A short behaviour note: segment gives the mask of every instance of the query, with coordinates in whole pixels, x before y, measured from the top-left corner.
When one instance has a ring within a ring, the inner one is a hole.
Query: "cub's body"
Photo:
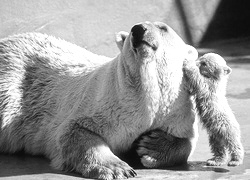
[[[201,57],[195,62],[186,62],[184,68],[185,74],[185,78],[187,81],[187,85],[189,88],[190,92],[194,97],[198,113],[200,116],[201,121],[203,125],[206,129],[209,135],[209,143],[214,157],[206,162],[209,165],[219,165],[227,163],[227,151],[229,152],[230,158],[228,165],[233,166],[242,164],[244,155],[244,150],[241,141],[241,136],[240,127],[227,101],[226,96],[226,88],[228,77],[231,72],[231,68],[226,65],[226,61],[220,56],[217,54],[212,53],[208,53]]]

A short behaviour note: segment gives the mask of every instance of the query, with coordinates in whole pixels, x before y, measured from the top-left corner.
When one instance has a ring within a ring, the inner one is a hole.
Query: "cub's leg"
[[[207,160],[207,165],[210,166],[219,166],[225,164],[226,164],[227,158],[226,147],[226,143],[223,139],[219,134],[214,134],[216,135],[210,135],[209,138],[209,144],[211,148],[211,150],[214,156],[213,158]]]
[[[244,150],[242,145],[240,141],[241,140],[236,140],[235,142],[231,142],[231,145],[229,147],[229,153],[231,154],[231,158],[229,162],[228,163],[229,166],[237,166],[243,163],[244,154]]]
[[[225,134],[224,138],[227,143],[228,150],[231,158],[229,162],[228,161],[228,166],[237,166],[243,163],[244,155],[244,150],[243,146],[241,142],[241,136],[240,127],[238,123],[235,118],[231,118],[233,119],[230,121],[225,121],[225,125],[226,124],[228,128]]]
[[[150,168],[160,168],[178,165],[185,164],[187,163],[187,160],[191,152],[192,148],[190,140],[186,138],[179,138],[171,135],[161,130],[154,130],[142,135],[138,141],[137,140],[138,146],[137,152],[140,157],[141,157],[141,161],[144,166]]]
[[[237,166],[243,163],[244,153],[244,149],[239,136],[240,132],[239,128],[237,132],[237,130],[233,131],[229,131],[227,136],[225,138],[230,156],[231,159],[230,160],[228,163],[229,166]]]
[[[243,163],[244,154],[244,150],[242,144],[240,140],[240,132],[239,128],[234,128],[229,124],[224,125],[228,128],[220,128],[220,133],[213,133],[216,135],[210,135],[209,139],[209,143],[211,148],[212,153],[214,154],[214,158],[207,160],[207,165],[213,166],[217,166],[221,165],[226,164],[227,160],[227,154],[226,152],[228,149],[231,160],[228,163],[229,166],[237,166]]]
[[[83,176],[88,178],[105,179],[109,180],[112,179],[120,179],[132,177],[136,176],[135,171],[126,163],[121,160],[111,152],[110,148],[100,136],[84,128],[79,125],[74,125],[72,129],[71,127],[67,132],[60,136],[59,145],[59,150],[56,157],[52,159],[52,166],[58,169],[62,169],[70,171],[75,171],[82,174]]]

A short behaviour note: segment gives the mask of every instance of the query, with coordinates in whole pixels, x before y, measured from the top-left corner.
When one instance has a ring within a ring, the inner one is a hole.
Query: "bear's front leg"
[[[122,179],[136,176],[135,171],[126,163],[121,160],[116,156],[112,152],[107,144],[100,136],[95,133],[88,130],[76,124],[73,128],[71,128],[60,136],[59,145],[59,150],[55,158],[52,158],[52,166],[58,169],[62,169],[68,171],[75,171],[81,174],[85,177],[88,178],[103,179],[107,180],[114,179]]]
[[[153,130],[148,132],[144,134],[138,139],[137,144],[138,145],[137,152],[138,154],[141,158],[141,162],[145,167],[152,168],[160,168],[172,166],[179,165],[187,163],[187,160],[190,154],[192,149],[191,142],[186,138],[181,138],[175,137],[161,130],[156,129],[158,130]]]

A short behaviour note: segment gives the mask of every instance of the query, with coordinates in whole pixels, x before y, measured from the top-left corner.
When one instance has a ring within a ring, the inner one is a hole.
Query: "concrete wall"
[[[221,0],[218,7],[217,7],[212,19],[209,23],[209,26],[206,28],[206,32],[202,37],[199,42],[200,45],[215,41],[222,40],[228,40],[228,39],[232,40],[250,37],[250,1],[248,0],[243,0],[239,1],[233,0]]]
[[[120,31],[129,31],[134,24],[143,21],[161,21],[168,24],[187,42],[193,44],[197,44],[202,37],[210,20],[220,0],[212,0],[208,1],[204,0],[0,0],[0,38],[13,34],[33,31],[45,33],[59,37],[88,49],[96,53],[114,57],[118,52],[114,40],[114,33]]]

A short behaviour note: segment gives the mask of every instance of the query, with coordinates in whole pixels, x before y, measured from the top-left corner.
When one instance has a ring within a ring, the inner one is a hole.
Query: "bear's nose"
[[[141,44],[146,30],[146,27],[141,24],[140,24],[133,26],[131,30],[132,35],[133,39],[132,38],[133,47],[136,48]]]
[[[139,24],[134,26],[133,26],[131,30],[132,34],[133,37],[136,38],[137,42],[138,41],[142,40],[144,34],[146,30],[146,27],[141,24]]]

